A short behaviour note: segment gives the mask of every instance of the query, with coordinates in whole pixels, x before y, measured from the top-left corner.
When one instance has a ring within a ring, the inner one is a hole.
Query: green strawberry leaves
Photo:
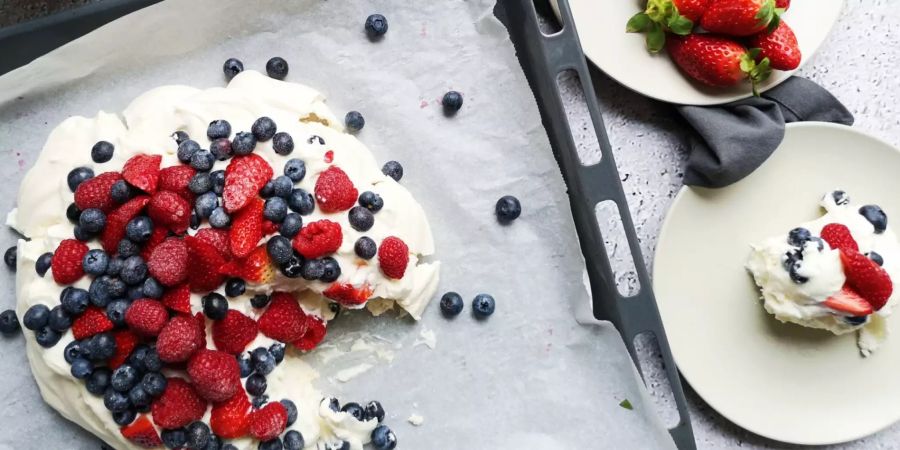
[[[656,53],[662,50],[665,45],[667,31],[679,35],[687,35],[691,33],[694,24],[691,20],[679,14],[678,10],[671,0],[648,0],[647,8],[631,17],[626,25],[626,32],[634,33],[639,32],[646,34],[646,43],[648,51]]]
[[[777,28],[780,22],[780,16],[785,12],[785,8],[777,8],[776,5],[775,0],[764,0],[755,18],[759,20],[759,26],[765,26],[769,33],[770,32]]]
[[[741,57],[740,66],[741,70],[747,74],[752,86],[753,95],[759,97],[758,85],[770,77],[772,71],[769,58],[765,57],[758,61],[761,51],[758,47],[749,50]]]
[[[649,27],[652,22],[649,16],[645,12],[641,12],[636,14],[630,18],[626,25],[626,32],[632,33],[637,32],[642,32],[647,31]]]

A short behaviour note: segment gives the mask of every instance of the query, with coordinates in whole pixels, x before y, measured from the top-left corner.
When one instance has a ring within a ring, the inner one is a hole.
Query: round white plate
[[[731,88],[711,88],[692,81],[680,72],[664,51],[654,56],[646,51],[643,33],[625,33],[625,25],[630,17],[645,8],[646,0],[568,0],[584,52],[597,67],[623,85],[645,96],[672,103],[695,105],[710,105],[726,103],[751,96],[750,84],[744,84]],[[793,0],[790,9],[782,16],[795,32],[803,55],[801,66],[816,52],[836,22],[843,7],[843,0]],[[773,71],[772,76],[761,86],[761,90],[770,89],[788,78],[793,72]],[[553,7],[557,8],[557,0],[551,0]]]
[[[681,373],[703,399],[732,422],[755,433],[776,440],[800,444],[829,444],[857,439],[883,429],[900,418],[900,313],[887,319],[894,333],[874,355],[864,359],[858,352],[855,334],[836,336],[828,332],[779,322],[764,311],[755,285],[744,267],[750,244],[787,231],[799,223],[820,217],[818,203],[824,193],[837,188],[847,191],[853,203],[881,205],[896,228],[900,214],[900,150],[849,127],[818,123],[789,124],[782,144],[760,168],[742,181],[723,189],[683,188],[674,201],[659,236],[653,272],[654,288],[671,348]]]

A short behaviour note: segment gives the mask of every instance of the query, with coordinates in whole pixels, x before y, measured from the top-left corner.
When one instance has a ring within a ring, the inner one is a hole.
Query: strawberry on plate
[[[236,393],[229,399],[223,402],[214,404],[211,412],[210,421],[210,427],[213,433],[224,439],[236,439],[246,436],[249,432],[251,404],[246,393],[243,388],[239,385]]]
[[[191,315],[192,313],[190,301],[190,289],[187,283],[182,283],[180,285],[167,289],[163,295],[161,302],[169,309],[175,312]]]
[[[686,36],[672,36],[667,41],[667,48],[671,57],[682,70],[692,78],[704,84],[717,87],[726,87],[735,85],[746,79],[750,80],[754,94],[758,95],[757,86],[771,74],[771,70],[768,59],[764,58],[757,64],[756,59],[759,55],[759,49],[748,50],[732,39],[720,36],[704,34],[693,34]]]
[[[199,240],[211,245],[216,248],[224,259],[228,260],[232,258],[230,247],[229,230],[210,228],[201,228],[194,236]]]
[[[366,283],[358,288],[346,283],[334,283],[322,293],[325,297],[335,301],[344,306],[357,306],[366,303],[371,296],[373,291]]]
[[[710,3],[708,8],[701,18],[700,24],[706,31],[732,36],[749,36],[760,32],[771,26],[777,25],[779,18],[780,11],[776,9],[775,0],[717,0]]]
[[[320,317],[310,314],[307,318],[306,330],[300,338],[291,343],[298,349],[304,351],[308,351],[312,350],[324,339],[326,332],[326,322]]]
[[[243,258],[249,255],[256,247],[263,235],[263,217],[264,201],[257,196],[250,199],[246,206],[239,211],[234,216],[232,226],[229,234],[230,248],[232,254],[238,258]]]
[[[223,202],[225,210],[230,213],[240,210],[253,198],[272,177],[273,171],[270,165],[261,157],[254,153],[244,156],[234,156],[225,170],[225,183],[223,193]]]
[[[264,284],[272,281],[275,276],[275,268],[269,256],[265,245],[260,245],[253,250],[252,253],[245,258],[232,260],[219,267],[219,274],[241,278],[248,282],[259,284]]]
[[[84,274],[82,263],[83,258],[89,249],[84,243],[74,239],[66,239],[61,241],[51,259],[51,267],[54,280],[59,284],[65,285],[74,283],[80,279]]]
[[[203,417],[207,408],[207,402],[198,394],[193,386],[182,378],[170,377],[167,381],[166,387],[162,394],[152,403],[151,408],[153,422],[162,429],[175,429],[183,427]]]
[[[307,317],[296,299],[291,294],[284,292],[274,292],[271,296],[271,301],[268,307],[258,320],[259,330],[268,337],[283,342],[292,342],[301,338],[306,331],[307,323]]]
[[[832,249],[837,249],[855,252],[860,251],[857,243],[850,232],[849,228],[842,224],[838,223],[831,223],[824,226],[820,233],[820,237],[827,242]]]
[[[698,23],[708,7],[710,0],[648,0],[646,9],[632,16],[626,24],[626,32],[641,32],[646,34],[646,45],[649,52],[656,53],[664,48],[667,32],[679,35],[686,35],[691,33],[694,25]]]
[[[121,435],[136,445],[146,448],[155,448],[163,445],[161,438],[151,422],[145,414],[141,414],[137,419],[127,426],[124,426],[120,429]]]
[[[772,31],[767,30],[750,37],[748,43],[751,48],[760,48],[760,58],[768,58],[770,62],[770,66],[774,69],[787,71],[796,69],[800,64],[802,57],[800,48],[796,37],[793,31],[784,20],[781,20],[777,27]]]
[[[115,326],[106,315],[105,309],[92,305],[90,305],[82,314],[74,319],[72,325],[73,336],[76,340],[80,340],[102,333],[112,330]]]
[[[193,201],[194,197],[193,193],[189,190],[188,185],[190,181],[194,176],[196,172],[193,168],[187,165],[177,165],[160,169],[159,176],[158,189],[173,192],[177,194],[186,200]]]
[[[868,302],[875,311],[879,310],[886,304],[892,293],[892,281],[887,271],[863,254],[853,251],[841,250],[840,255],[846,278],[846,284]]]
[[[214,321],[212,328],[212,335],[213,341],[217,349],[231,354],[237,354],[243,351],[258,335],[258,325],[256,321],[233,309],[229,309],[224,320]]]
[[[832,296],[825,300],[822,304],[834,310],[854,316],[865,316],[873,313],[874,311],[871,305],[861,296],[846,284],[839,293]]]
[[[123,178],[131,185],[143,191],[151,194],[156,192],[158,185],[162,155],[148,155],[140,154],[132,157],[124,164],[122,171]]]
[[[112,333],[115,340],[116,348],[114,355],[108,360],[108,365],[111,369],[115,369],[125,363],[128,358],[137,345],[138,341],[138,336],[129,330],[123,329]]]

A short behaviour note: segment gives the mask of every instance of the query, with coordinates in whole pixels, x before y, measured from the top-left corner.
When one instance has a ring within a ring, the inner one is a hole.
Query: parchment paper
[[[0,183],[2,212],[12,208],[18,184],[52,128],[69,115],[94,115],[98,110],[121,111],[134,96],[159,85],[182,84],[203,87],[224,85],[221,64],[228,57],[239,57],[248,69],[263,70],[266,59],[279,55],[290,61],[289,79],[321,89],[338,115],[353,108],[364,113],[367,123],[360,136],[380,160],[398,159],[406,167],[403,182],[424,206],[434,230],[438,258],[443,262],[440,292],[458,290],[467,301],[465,312],[452,321],[442,318],[434,301],[420,323],[389,313],[376,319],[365,313],[342,314],[328,331],[331,342],[323,351],[346,347],[360,336],[393,357],[368,359],[375,367],[344,383],[337,380],[351,361],[345,357],[310,356],[322,374],[319,386],[347,401],[381,400],[388,412],[387,423],[395,430],[404,449],[481,449],[672,448],[672,442],[654,414],[619,337],[611,326],[578,325],[574,311],[589,304],[582,280],[583,266],[562,179],[554,160],[534,102],[504,27],[492,16],[492,0],[424,2],[344,0],[260,1],[169,0],[114,22],[0,79]],[[0,342],[0,424],[0,448],[96,449],[97,441],[44,406],[28,370],[20,337]],[[493,216],[494,201],[504,194],[514,194],[523,201],[523,216],[510,227],[498,226]],[[362,29],[365,18],[376,11],[387,15],[391,29],[381,42],[368,42]],[[485,322],[471,318],[471,298],[480,291],[494,294],[498,310]],[[439,99],[451,87],[464,93],[466,105],[454,119],[442,116]],[[13,276],[2,276],[3,308],[13,306]],[[414,344],[423,330],[435,332],[436,348]],[[405,422],[413,412],[426,419],[419,428]],[[625,398],[635,406],[633,411],[617,406]],[[14,243],[13,233],[5,232],[6,243]]]

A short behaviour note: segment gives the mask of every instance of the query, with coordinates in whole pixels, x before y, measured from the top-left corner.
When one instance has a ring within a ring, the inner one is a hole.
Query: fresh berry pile
[[[676,64],[691,78],[703,84],[716,87],[734,86],[747,79],[751,82],[754,94],[758,94],[757,85],[769,77],[773,69],[789,71],[796,69],[801,61],[801,52],[795,33],[780,16],[790,7],[790,0],[648,0],[646,9],[630,18],[626,26],[627,32],[645,32],[648,51],[655,53],[666,49]],[[704,32],[697,32],[698,24]]]

